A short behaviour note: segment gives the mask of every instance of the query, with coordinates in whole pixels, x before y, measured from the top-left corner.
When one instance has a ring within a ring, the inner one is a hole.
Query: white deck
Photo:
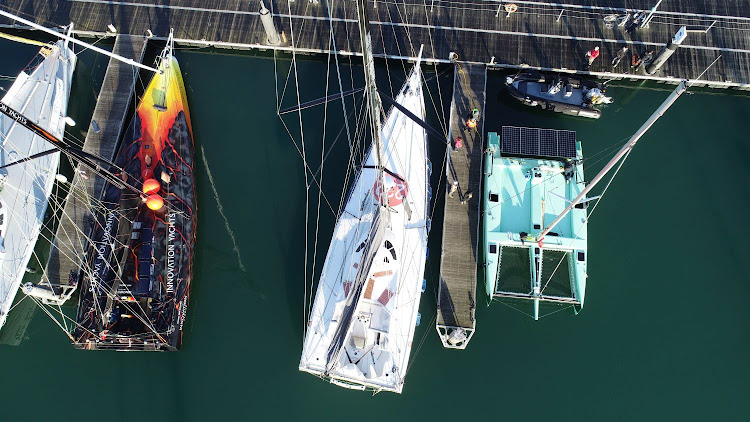
[[[2,206],[0,213],[4,221],[0,225],[7,225],[0,235],[0,264],[0,327],[4,324],[23,277],[37,239],[57,172],[60,153],[54,153],[0,170],[8,174],[0,195]],[[59,138],[63,136],[72,76],[77,56],[60,41],[52,47],[44,60],[29,74],[22,72],[1,101]],[[4,165],[43,151],[53,149],[51,145],[5,115],[0,115],[0,165]]]
[[[406,181],[408,188],[405,201],[393,206],[384,238],[376,254],[359,302],[356,307],[337,362],[329,362],[329,349],[339,324],[357,272],[377,204],[373,193],[378,174],[377,169],[363,168],[350,192],[344,211],[339,217],[328,252],[310,317],[299,369],[326,377],[337,384],[364,389],[401,391],[411,349],[420,299],[426,254],[428,197],[428,171],[426,137],[424,129],[393,107],[382,126],[385,167]],[[419,68],[415,67],[395,100],[420,118],[424,120],[424,102]],[[386,173],[386,188],[393,203],[399,202],[397,180]],[[366,156],[365,166],[375,166],[377,159],[372,148]]]

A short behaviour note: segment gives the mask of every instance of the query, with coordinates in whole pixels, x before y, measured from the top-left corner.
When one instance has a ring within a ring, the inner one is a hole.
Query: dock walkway
[[[672,0],[662,3],[653,15],[647,27],[629,24],[636,12],[646,16],[656,0],[615,0],[509,1],[466,0],[460,3],[437,0],[402,0],[387,2],[369,1],[374,51],[375,56],[391,58],[412,58],[424,44],[424,61],[448,62],[449,52],[456,52],[463,61],[500,67],[529,68],[594,75],[601,78],[650,79],[677,84],[682,79],[695,79],[711,64],[702,78],[708,86],[750,90],[750,5],[732,0]],[[123,34],[145,35],[148,31],[164,39],[172,27],[178,44],[235,49],[272,49],[305,53],[335,52],[344,55],[359,54],[360,46],[355,4],[349,0],[264,0],[283,42],[278,46],[270,46],[261,23],[258,2],[223,0],[208,2],[201,0],[137,0],[117,1],[95,0],[5,0],[0,7],[48,26],[74,24],[78,35],[107,36],[107,26],[111,25]],[[645,74],[643,67],[631,67],[631,53],[659,52],[683,24],[692,30],[673,56],[653,75]],[[589,67],[584,54],[596,46],[602,48],[600,57]],[[628,56],[617,66],[610,65],[618,51],[625,46],[629,47]],[[516,6],[513,13],[504,11],[512,2]],[[8,19],[0,19],[0,25],[13,24]]]
[[[97,201],[101,196],[104,186],[104,179],[95,176],[92,170],[79,165],[73,178],[71,193],[66,200],[63,213],[56,233],[45,272],[52,285],[64,288],[68,287],[72,280],[78,280],[81,257],[86,249],[92,226],[91,207],[91,200]],[[110,59],[88,132],[85,139],[83,150],[111,161],[114,157],[117,146],[124,127],[136,84],[137,68],[123,63],[115,59]],[[117,35],[112,52],[142,62],[147,44],[147,37],[125,35]]]
[[[447,176],[439,292],[436,326],[444,347],[464,349],[475,331],[476,279],[479,226],[478,221],[481,192],[481,174],[483,117],[481,113],[484,107],[487,71],[486,66],[456,62],[455,66],[453,94],[451,109],[450,126],[451,142],[448,146],[446,172]],[[475,128],[467,127],[467,120],[471,115],[473,109],[478,109],[481,115]],[[459,137],[463,145],[459,148],[454,148]]]

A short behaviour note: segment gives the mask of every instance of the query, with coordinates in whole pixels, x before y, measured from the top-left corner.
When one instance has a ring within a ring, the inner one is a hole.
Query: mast
[[[378,180],[380,180],[381,189],[385,189],[384,178],[384,166],[380,125],[380,117],[382,106],[381,100],[377,90],[375,76],[374,61],[372,53],[372,41],[369,26],[369,15],[366,0],[357,0],[358,20],[363,56],[363,60],[365,77],[365,93],[369,102],[369,108],[370,124],[372,140],[375,145],[377,157]],[[380,199],[381,205],[385,206],[387,200],[386,195],[380,194]]]
[[[131,59],[126,58],[74,38],[72,36],[60,33],[10,13],[0,9],[0,15],[27,25],[33,28],[55,36],[67,41],[80,45],[97,52],[119,60],[127,64],[134,66],[157,73],[161,73],[160,70],[142,64]]]
[[[605,166],[597,175],[581,192],[554,221],[537,236],[540,247],[544,238],[575,206],[585,200],[587,193],[593,189],[596,185],[620,160],[624,160],[627,155],[633,148],[642,135],[654,124],[687,89],[687,83],[683,80],[651,116],[609,162]]]

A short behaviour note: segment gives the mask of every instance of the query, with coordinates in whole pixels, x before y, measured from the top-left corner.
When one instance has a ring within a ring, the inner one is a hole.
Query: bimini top
[[[581,144],[575,141],[575,132],[527,128],[503,127],[503,140],[495,133],[488,133],[489,148],[485,154],[484,183],[484,206],[483,213],[487,293],[489,298],[508,297],[535,300],[537,315],[539,301],[570,303],[580,308],[583,304],[585,292],[587,234],[585,206],[575,207],[544,239],[543,246],[539,244],[538,235],[564,211],[567,206],[585,187],[583,172]]]

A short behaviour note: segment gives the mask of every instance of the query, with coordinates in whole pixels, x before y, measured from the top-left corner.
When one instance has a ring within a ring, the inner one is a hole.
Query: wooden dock
[[[94,171],[80,164],[73,177],[71,192],[66,200],[50,253],[45,273],[52,285],[63,289],[73,287],[70,282],[79,280],[80,261],[88,244],[87,240],[92,228],[91,201],[99,201],[104,187],[104,180],[100,177],[96,177]],[[115,59],[110,59],[91,122],[85,140],[83,150],[109,160],[113,159],[121,135],[123,131],[136,84],[137,68],[123,63]],[[117,35],[115,42],[113,52],[122,56],[141,62],[146,49],[148,38],[139,36]]]
[[[453,91],[449,129],[451,136],[446,158],[446,187],[440,279],[436,327],[444,347],[464,349],[475,331],[476,284],[479,226],[479,211],[481,196],[481,171],[483,144],[482,140],[487,68],[483,65],[456,62],[455,66]],[[475,108],[480,112],[476,127],[470,128],[466,123]],[[459,137],[463,145],[459,148],[456,143]]]
[[[426,61],[448,62],[449,52],[456,52],[463,61],[500,67],[529,68],[586,74],[604,78],[650,79],[673,83],[698,77],[705,68],[711,66],[702,78],[707,86],[750,90],[750,5],[732,0],[672,0],[661,3],[647,27],[627,25],[626,15],[649,11],[656,0],[614,0],[516,1],[514,12],[506,12],[509,1],[465,0],[459,5],[443,0],[402,0],[387,3],[374,0],[370,4],[374,53],[377,57],[412,58],[423,44]],[[48,26],[74,24],[78,35],[107,36],[109,24],[122,34],[145,35],[148,31],[164,39],[173,27],[177,43],[235,49],[271,49],[309,53],[334,52],[347,55],[359,54],[360,45],[355,4],[347,0],[264,0],[284,43],[279,46],[267,45],[257,1],[216,0],[209,2],[198,0],[122,0],[4,0],[0,7]],[[649,51],[659,52],[683,24],[692,30],[678,50],[657,73],[648,76],[643,68],[630,67],[633,51],[640,56]],[[584,53],[600,45],[601,56],[589,67]],[[623,46],[629,46],[628,56],[617,66],[611,66],[612,59]],[[12,24],[10,20],[0,19],[0,25]]]

